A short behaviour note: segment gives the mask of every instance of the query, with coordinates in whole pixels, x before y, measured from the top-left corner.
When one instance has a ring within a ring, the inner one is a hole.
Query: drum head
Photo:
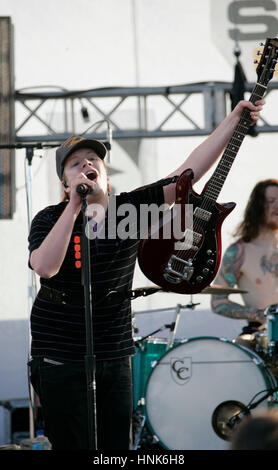
[[[166,352],[159,361],[153,370],[147,383],[146,394],[146,414],[148,426],[163,448],[177,450],[223,450],[229,448],[229,443],[215,432],[213,422],[215,418],[215,412],[223,402],[237,402],[246,407],[256,394],[276,385],[275,381],[270,371],[264,367],[263,361],[254,353],[227,340],[208,337],[190,339]],[[258,406],[265,407],[269,406],[265,400]]]

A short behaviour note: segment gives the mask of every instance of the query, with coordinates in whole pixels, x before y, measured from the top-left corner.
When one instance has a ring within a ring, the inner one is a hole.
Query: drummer
[[[228,295],[212,295],[211,306],[214,313],[236,319],[246,319],[248,324],[243,330],[236,342],[245,346],[254,348],[256,332],[263,330],[266,319],[265,310],[269,305],[278,303],[278,179],[267,179],[257,183],[252,191],[244,213],[244,217],[234,234],[236,241],[228,247],[224,254],[219,272],[215,280],[216,284],[227,287],[237,287],[248,292],[242,295],[243,299],[243,305],[229,300]]]

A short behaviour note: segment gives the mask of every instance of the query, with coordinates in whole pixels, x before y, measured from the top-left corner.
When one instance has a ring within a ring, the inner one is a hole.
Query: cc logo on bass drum
[[[186,383],[190,380],[191,376],[192,367],[191,366],[191,358],[187,357],[183,357],[185,358],[171,358],[171,375],[175,382],[181,385],[185,384]]]

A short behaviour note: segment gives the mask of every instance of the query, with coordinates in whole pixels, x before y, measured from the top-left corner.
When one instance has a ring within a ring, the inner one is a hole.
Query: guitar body
[[[235,202],[221,205],[213,201],[207,201],[204,196],[205,188],[200,196],[192,189],[193,172],[189,169],[182,173],[176,185],[176,200],[174,208],[168,210],[168,217],[161,216],[157,225],[156,233],[151,233],[151,228],[149,228],[148,238],[141,240],[139,245],[138,260],[140,269],[152,282],[165,290],[182,294],[192,294],[200,292],[212,282],[217,273],[221,258],[221,227],[224,220],[235,207]],[[173,227],[177,216],[175,210],[179,206],[179,222],[181,226],[181,232],[188,234],[184,237],[179,239],[175,238]],[[203,220],[204,215],[201,211],[202,218],[198,217],[198,212],[202,206],[206,208],[205,215],[210,220]],[[168,225],[167,234],[171,224],[171,237],[165,239],[165,225]],[[187,213],[193,214],[193,220]]]

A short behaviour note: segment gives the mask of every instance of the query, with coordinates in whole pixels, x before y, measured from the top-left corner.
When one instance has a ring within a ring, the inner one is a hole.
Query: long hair
[[[262,227],[265,223],[265,196],[266,188],[270,186],[278,187],[278,179],[266,179],[256,184],[251,193],[245,210],[243,219],[234,234],[234,236],[240,238],[245,242],[249,242],[257,237]]]

